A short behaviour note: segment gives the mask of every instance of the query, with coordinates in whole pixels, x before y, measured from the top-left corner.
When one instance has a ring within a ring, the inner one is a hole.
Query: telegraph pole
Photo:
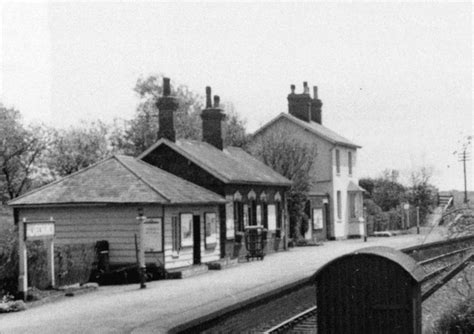
[[[458,153],[458,161],[462,162],[463,163],[464,183],[464,203],[466,204],[468,203],[467,188],[467,178],[466,165],[466,161],[470,161],[471,159],[470,153],[469,150],[471,142],[472,136],[467,136],[465,142],[463,143],[461,151],[455,153]]]

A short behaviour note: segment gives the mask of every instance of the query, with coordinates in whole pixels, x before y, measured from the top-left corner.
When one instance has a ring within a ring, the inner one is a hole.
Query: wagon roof
[[[316,278],[322,272],[339,260],[343,258],[348,257],[357,256],[366,254],[380,257],[384,258],[401,266],[415,281],[420,282],[424,278],[426,274],[424,270],[414,259],[398,250],[389,247],[381,246],[374,246],[360,249],[350,253],[343,255],[333,260],[326,264],[317,271],[313,277]]]
[[[45,186],[34,190],[10,201],[8,205],[15,206],[48,205],[61,204],[113,203],[145,203],[178,204],[222,203],[226,202],[222,197],[214,193],[140,160],[127,156],[115,155],[77,172]]]

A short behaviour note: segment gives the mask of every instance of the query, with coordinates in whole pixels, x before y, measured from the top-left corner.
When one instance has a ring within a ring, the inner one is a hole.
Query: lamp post
[[[139,268],[140,284],[140,288],[142,289],[146,288],[146,283],[145,285],[146,277],[145,278],[146,270],[145,258],[144,245],[144,222],[146,218],[143,213],[143,209],[142,208],[138,208],[138,214],[137,219],[139,223],[139,237],[140,235],[139,242]]]

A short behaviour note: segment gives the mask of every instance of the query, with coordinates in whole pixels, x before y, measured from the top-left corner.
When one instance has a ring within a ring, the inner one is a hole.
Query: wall
[[[237,233],[237,222],[234,221],[234,194],[238,191],[242,198],[242,203],[249,204],[248,194],[251,191],[255,192],[257,204],[262,204],[260,197],[263,192],[264,192],[267,198],[266,204],[275,204],[274,196],[278,192],[281,197],[281,208],[284,212],[285,190],[285,187],[267,186],[235,185],[228,185],[225,187],[226,199],[228,202],[225,210],[227,219],[223,220],[225,224],[229,223],[224,220],[232,219],[234,222],[234,228]],[[279,234],[279,238],[277,235],[277,230],[268,230],[266,236],[266,245],[265,252],[266,254],[276,252],[284,249],[286,229],[287,223],[283,212],[281,212],[282,224]],[[238,238],[228,238],[226,235],[223,239],[226,246],[225,255],[233,258],[246,256],[247,252],[245,245],[245,238],[243,235],[240,242],[238,242]]]
[[[283,117],[281,117],[270,126],[266,128],[255,136],[250,144],[250,147],[254,147],[261,144],[261,140],[271,135],[276,134],[278,135],[283,134],[283,135],[287,134],[294,138],[295,138],[308,145],[317,147],[317,156],[311,173],[312,181],[317,182],[330,181],[332,176],[331,161],[331,154],[330,150],[333,145],[323,139],[318,137],[287,119]],[[318,187],[313,187],[313,191],[319,191]]]
[[[104,205],[100,206],[90,206],[35,208],[20,208],[20,219],[37,220],[53,218],[55,222],[55,245],[61,245],[91,243],[101,240],[107,240],[109,244],[109,258],[112,265],[136,263],[135,234],[137,235],[137,242],[139,242],[139,225],[137,219],[138,205]],[[158,205],[142,205],[144,215],[148,218],[154,218],[163,217],[163,209],[165,214],[164,225],[164,252],[156,253],[146,253],[146,262],[161,265],[166,261],[166,268],[174,268],[192,264],[193,256],[193,248],[186,249],[181,252],[179,257],[175,259],[171,258],[171,217],[182,212],[192,213],[201,216],[201,262],[207,262],[219,259],[219,246],[211,250],[204,249],[204,212],[217,212],[217,206],[212,205],[202,206],[169,206],[165,207]]]
[[[332,151],[332,155],[333,169],[332,167],[333,188],[331,194],[331,213],[334,218],[335,225],[334,234],[334,238],[346,238],[352,231],[356,231],[359,227],[353,227],[348,224],[359,224],[358,217],[354,218],[349,218],[348,186],[351,181],[356,185],[358,185],[357,171],[357,157],[355,149],[339,146],[335,146]],[[356,211],[362,216],[362,196],[356,196]],[[339,218],[337,214],[337,191],[341,191],[341,217]],[[349,176],[348,157],[348,151],[352,152],[352,174]],[[336,150],[339,150],[340,158],[340,172],[337,174],[336,157]]]
[[[201,263],[204,263],[218,260],[220,257],[220,246],[218,241],[214,248],[208,249],[205,248],[205,227],[204,229],[205,220],[204,216],[206,212],[212,212],[216,213],[217,229],[217,242],[219,239],[219,214],[216,206],[208,205],[210,206],[169,206],[165,207],[165,247],[164,251],[166,269],[178,268],[193,265],[193,246],[182,248],[177,257],[173,256],[172,245],[172,217],[175,216],[179,218],[181,213],[190,213],[200,216],[201,232],[200,230],[201,242],[200,248],[201,252]]]
[[[137,207],[131,206],[107,206],[90,206],[34,208],[29,209],[25,208],[20,209],[20,221],[24,218],[31,220],[49,219],[51,216],[55,221],[55,230],[56,234],[55,241],[57,245],[89,243],[101,240],[108,240],[109,244],[109,255],[111,264],[128,263],[136,263],[134,234],[139,235],[139,226],[137,220]],[[147,213],[156,216],[161,216],[161,206],[156,206],[147,208]]]

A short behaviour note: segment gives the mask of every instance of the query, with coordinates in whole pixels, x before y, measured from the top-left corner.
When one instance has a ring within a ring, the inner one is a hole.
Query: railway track
[[[423,267],[427,274],[426,275],[422,282],[422,291],[426,291],[433,286],[433,282],[443,274],[447,272],[466,256],[474,251],[474,246],[459,248],[458,249],[417,261],[419,265]],[[302,334],[317,333],[317,311],[316,306],[313,306],[293,317],[260,333],[270,334],[271,333],[283,333],[290,334],[297,333]],[[411,248],[407,253],[409,253],[413,251]]]

